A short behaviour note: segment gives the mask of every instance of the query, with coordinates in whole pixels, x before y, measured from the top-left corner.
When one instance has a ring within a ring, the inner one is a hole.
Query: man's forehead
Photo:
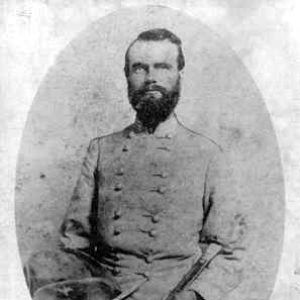
[[[131,63],[138,61],[148,63],[162,61],[173,63],[177,62],[178,53],[178,49],[177,45],[173,43],[168,40],[156,41],[140,41],[138,40],[130,47],[129,52],[129,59]]]

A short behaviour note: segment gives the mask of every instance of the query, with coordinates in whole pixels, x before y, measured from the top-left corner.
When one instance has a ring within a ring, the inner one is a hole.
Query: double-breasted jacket
[[[242,268],[243,248],[240,243],[243,233],[239,226],[242,217],[235,208],[234,198],[231,197],[230,168],[226,167],[224,156],[219,146],[208,138],[187,128],[179,122],[176,116],[172,116],[153,133],[145,132],[134,124],[119,132],[91,140],[71,202],[61,229],[62,239],[66,247],[77,249],[93,249],[99,264],[109,271],[124,290],[128,288],[143,278],[149,278],[132,296],[133,299],[160,299],[169,292],[204,252],[208,244],[215,243],[223,247],[222,253],[216,257],[199,277],[194,280],[190,288],[208,300],[222,299],[241,282],[243,272]]]

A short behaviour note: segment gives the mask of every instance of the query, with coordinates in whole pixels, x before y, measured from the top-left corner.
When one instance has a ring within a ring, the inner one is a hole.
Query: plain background
[[[193,2],[172,1],[171,6],[184,9],[189,13],[199,18],[221,36],[238,54],[251,73],[262,93],[272,117],[273,122],[279,141],[286,183],[287,214],[286,225],[285,246],[276,288],[272,299],[297,299],[297,276],[293,274],[297,267],[296,245],[299,208],[296,197],[298,188],[296,179],[298,166],[297,147],[297,94],[298,70],[297,59],[299,42],[297,38],[297,9],[288,1],[251,1],[248,6],[241,1],[232,1],[232,6],[225,1],[197,1],[197,5]],[[1,75],[1,112],[2,135],[1,140],[1,150],[6,156],[0,161],[3,172],[1,183],[3,199],[2,238],[1,249],[4,256],[1,260],[1,275],[3,287],[0,292],[1,299],[26,299],[28,293],[25,287],[20,267],[15,237],[13,192],[14,188],[16,158],[22,132],[30,104],[42,79],[58,52],[93,20],[123,5],[134,5],[133,1],[117,2],[85,1],[84,5],[76,1],[35,1],[31,2],[18,2],[16,6],[3,4],[3,41],[1,48],[5,57],[2,62]]]

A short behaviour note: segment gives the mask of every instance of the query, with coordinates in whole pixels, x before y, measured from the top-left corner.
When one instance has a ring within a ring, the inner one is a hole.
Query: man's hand
[[[89,247],[89,242],[87,238],[82,237],[75,234],[68,233],[63,236],[60,237],[60,241],[65,249],[74,249],[72,250],[80,249],[84,249]]]
[[[203,298],[197,295],[196,292],[190,290],[188,291],[183,291],[178,294],[174,297],[174,300],[199,300],[203,299]]]

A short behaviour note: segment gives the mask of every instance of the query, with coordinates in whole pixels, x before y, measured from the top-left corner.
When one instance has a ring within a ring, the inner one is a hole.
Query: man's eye
[[[145,70],[140,66],[136,67],[134,69],[135,72],[141,71]]]
[[[165,63],[160,63],[162,64],[158,64],[157,63],[156,68],[168,70],[172,68],[171,67],[170,65]]]
[[[137,66],[133,66],[133,72],[140,72],[145,71],[145,67],[141,65],[135,65]]]

